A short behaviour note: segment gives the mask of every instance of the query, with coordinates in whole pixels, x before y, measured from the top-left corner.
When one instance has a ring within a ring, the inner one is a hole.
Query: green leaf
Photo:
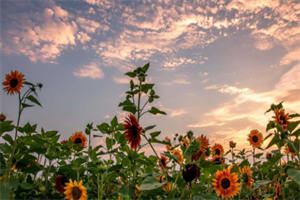
[[[166,181],[165,181],[161,183],[157,181],[155,177],[149,176],[151,177],[146,177],[143,181],[140,187],[141,192],[142,191],[149,190],[153,190],[161,187],[167,183]]]
[[[255,158],[259,158],[264,154],[262,153],[257,153],[259,154],[255,154],[254,156]]]
[[[159,134],[160,136],[161,131],[158,131],[150,133],[151,137],[154,138],[158,136]]]
[[[266,148],[267,149],[274,145],[275,144],[277,144],[280,140],[280,138],[278,134],[275,134],[275,135],[270,142]]]
[[[116,116],[111,120],[110,124],[111,122],[111,126],[115,127],[116,126],[118,125],[118,121]]]
[[[300,117],[300,114],[296,113],[297,114],[292,114],[288,116],[292,118],[299,117]]]
[[[293,168],[289,168],[287,171],[288,176],[290,176],[296,183],[300,185],[300,170],[298,170]]]
[[[109,127],[110,126],[106,123],[103,123],[97,126],[97,127],[99,131],[103,133],[107,133],[109,131],[107,131]]]
[[[109,151],[115,143],[115,140],[112,139],[108,137],[106,139],[106,146]]]
[[[149,90],[153,88],[154,84],[143,84],[142,86],[141,84],[141,89],[144,93],[148,93]]]
[[[28,107],[32,107],[34,106],[29,104],[23,103],[22,104],[23,109],[24,108]]]
[[[269,123],[267,125],[266,132],[273,128],[275,128],[275,124],[274,121],[269,121]]]
[[[20,126],[19,131],[21,132],[29,134],[36,132],[36,130],[37,124],[31,125],[29,124],[31,123],[27,123],[21,128]]]
[[[271,133],[267,135],[264,139],[264,141],[268,139],[269,137],[273,135],[273,133]]]
[[[161,114],[165,115],[167,114],[163,111],[162,111],[155,107],[152,107],[150,111],[149,109],[149,112],[155,115],[157,114]]]
[[[136,77],[137,74],[134,72],[128,72],[124,74],[132,78]]]
[[[298,137],[300,134],[300,128],[298,129],[292,133],[292,135]]]
[[[0,123],[0,134],[1,136],[4,132],[8,132],[13,130],[14,129],[14,125],[12,125],[12,121],[3,121],[1,122]]]
[[[143,129],[143,132],[145,132],[152,129],[156,127],[156,125],[150,125],[152,126],[148,126]]]
[[[145,64],[142,68],[142,70],[145,74],[146,73],[150,65],[150,63]]]
[[[124,105],[123,110],[126,111],[130,112],[134,114],[136,113],[136,107],[134,106],[125,106]]]
[[[295,122],[291,122],[288,126],[288,130],[291,132],[299,125],[300,121],[293,121]]]
[[[11,136],[12,135],[7,134],[3,136],[3,139],[9,143],[11,145],[13,145],[13,140]]]
[[[31,95],[27,97],[28,100],[40,106],[41,108],[42,106],[38,100],[32,95]]]

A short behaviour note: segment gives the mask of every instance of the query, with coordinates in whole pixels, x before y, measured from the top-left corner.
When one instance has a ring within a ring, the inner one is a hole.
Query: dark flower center
[[[164,159],[161,159],[161,162],[162,166],[166,166],[166,163]]]
[[[243,179],[245,183],[248,183],[249,179],[248,175],[245,173],[243,175]]]
[[[280,120],[282,121],[282,124],[287,124],[286,118],[284,116],[280,116]]]
[[[221,184],[224,189],[226,189],[230,187],[230,180],[228,178],[224,178],[223,180],[222,178]]]
[[[76,144],[81,144],[82,142],[81,138],[76,138],[74,142]]]
[[[131,137],[134,139],[136,139],[138,135],[138,129],[136,125],[132,125],[130,128]]]
[[[215,153],[216,151],[216,155],[220,155],[221,152],[220,149],[216,149]]]
[[[10,83],[10,87],[15,88],[18,84],[19,80],[18,82],[18,79],[14,78],[12,79],[11,79]]]
[[[61,185],[66,186],[66,184],[68,181],[68,180],[66,176],[63,176],[61,180]]]
[[[72,195],[73,199],[77,200],[80,199],[82,193],[80,189],[77,187],[73,187],[72,191]]]
[[[200,169],[197,165],[193,164],[188,164],[188,166],[187,164],[183,170],[182,174],[184,179],[186,182],[190,182],[199,177],[200,175]]]
[[[221,164],[221,159],[219,158],[217,158],[214,160],[215,164]]]
[[[253,142],[256,142],[254,143],[258,142],[258,137],[257,136],[253,136],[252,138]]]

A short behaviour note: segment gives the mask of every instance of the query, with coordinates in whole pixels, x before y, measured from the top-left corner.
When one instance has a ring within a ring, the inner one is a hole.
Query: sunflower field
[[[249,144],[251,148],[237,149],[235,141],[230,141],[228,145],[229,150],[225,151],[221,144],[210,144],[208,136],[190,131],[182,135],[176,134],[171,138],[162,138],[155,125],[145,126],[141,123],[141,119],[147,119],[147,115],[167,114],[152,104],[159,98],[155,91],[154,83],[150,83],[146,80],[149,63],[125,74],[130,78],[129,89],[125,93],[125,99],[117,105],[128,114],[125,120],[113,117],[109,123],[94,124],[90,123],[86,125],[83,132],[79,131],[74,133],[68,140],[60,140],[59,131],[45,130],[37,125],[23,122],[21,117],[33,106],[42,106],[38,99],[38,93],[42,91],[43,84],[28,82],[23,74],[17,71],[13,71],[7,75],[2,84],[6,95],[14,95],[18,100],[18,116],[15,122],[6,118],[5,114],[0,114],[0,199],[65,199],[74,200],[97,199],[246,199],[300,199],[300,144],[299,140],[300,130],[300,115],[296,113],[290,114],[285,111],[282,103],[271,105],[267,112],[271,112],[273,116],[266,125],[266,136],[254,127],[248,136]],[[91,145],[94,137],[100,138],[103,142],[99,145]],[[157,152],[157,145],[163,145],[166,149],[162,152]],[[145,147],[150,147],[152,151],[149,155],[145,153]]]

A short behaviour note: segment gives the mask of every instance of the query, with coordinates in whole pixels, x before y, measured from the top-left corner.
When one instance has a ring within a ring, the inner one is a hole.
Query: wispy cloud
[[[74,75],[78,77],[85,78],[98,79],[102,79],[104,76],[104,74],[101,68],[95,63],[91,63],[88,65],[86,65],[76,71],[73,72]]]
[[[185,78],[176,78],[178,79],[174,79],[171,81],[167,82],[163,82],[162,84],[167,86],[176,85],[187,85],[191,84],[191,82]]]
[[[175,117],[187,114],[187,111],[183,109],[180,109],[176,110],[172,110],[170,113],[170,117]]]

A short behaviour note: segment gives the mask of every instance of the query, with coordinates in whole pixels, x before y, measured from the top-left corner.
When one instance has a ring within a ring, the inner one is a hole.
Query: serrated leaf
[[[108,131],[109,125],[107,123],[103,123],[97,126],[97,127],[99,131],[103,133],[107,133]]]
[[[118,125],[118,121],[116,116],[115,115],[113,119],[112,119],[110,123],[112,124],[110,125],[114,127]]]

